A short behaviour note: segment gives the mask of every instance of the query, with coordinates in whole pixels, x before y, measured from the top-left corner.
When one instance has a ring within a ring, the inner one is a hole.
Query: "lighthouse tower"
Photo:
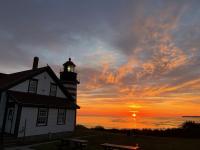
[[[66,89],[73,97],[76,103],[77,95],[77,86],[79,83],[79,81],[77,79],[77,73],[75,72],[75,68],[76,66],[72,61],[70,57],[69,60],[65,63],[63,65],[64,69],[61,73],[60,71],[60,80],[63,85]]]

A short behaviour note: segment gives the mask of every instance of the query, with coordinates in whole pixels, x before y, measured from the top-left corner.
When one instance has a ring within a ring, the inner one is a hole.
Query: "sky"
[[[9,73],[30,69],[32,66],[32,58],[37,55],[40,59],[40,67],[45,66],[47,64],[51,66],[58,76],[63,64],[70,56],[73,62],[77,65],[77,72],[81,83],[78,89],[78,102],[81,107],[79,111],[79,116],[131,116],[134,111],[139,116],[169,116],[192,115],[200,115],[200,15],[200,0],[108,0],[25,0],[0,0],[0,72]]]

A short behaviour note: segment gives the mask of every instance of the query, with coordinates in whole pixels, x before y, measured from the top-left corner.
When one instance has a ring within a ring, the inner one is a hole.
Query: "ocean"
[[[126,128],[130,129],[135,128],[140,129],[145,128],[160,129],[173,128],[180,127],[183,122],[188,121],[192,121],[200,123],[200,117],[157,117],[140,117],[136,118],[126,117],[116,117],[98,116],[78,116],[77,120],[77,124],[80,124],[85,126],[88,127],[102,126],[105,128],[115,128],[122,129]]]

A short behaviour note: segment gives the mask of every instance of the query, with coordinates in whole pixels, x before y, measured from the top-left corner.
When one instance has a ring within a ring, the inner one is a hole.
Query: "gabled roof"
[[[0,89],[1,91],[7,89],[20,83],[21,82],[25,81],[27,79],[32,77],[33,76],[43,72],[48,69],[46,68],[48,67],[41,67],[43,68],[39,68],[34,70],[30,69],[32,70],[28,70],[20,72],[9,74],[8,74],[2,78],[0,78]]]
[[[31,93],[18,92],[14,91],[8,91],[9,96],[14,99],[15,102],[24,106],[35,106],[53,108],[62,108],[75,109],[79,109],[80,107],[73,102],[69,100],[64,98],[60,98],[51,96],[40,95]]]
[[[30,79],[35,76],[46,71],[46,72],[50,73],[49,74],[57,84],[69,100],[74,101],[74,99],[70,93],[68,92],[67,91],[60,82],[60,81],[55,74],[52,69],[48,66],[45,67],[34,69],[24,71],[10,74],[8,74],[2,78],[0,78],[0,91],[8,90],[10,88],[26,80]]]

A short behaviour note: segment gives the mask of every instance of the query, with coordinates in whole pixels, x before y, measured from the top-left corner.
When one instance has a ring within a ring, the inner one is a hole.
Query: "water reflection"
[[[178,127],[184,122],[189,120],[197,122],[200,122],[200,118],[192,118],[174,117],[113,117],[95,116],[78,116],[77,123],[80,124],[84,125],[88,127],[102,126],[106,128],[174,128]]]

